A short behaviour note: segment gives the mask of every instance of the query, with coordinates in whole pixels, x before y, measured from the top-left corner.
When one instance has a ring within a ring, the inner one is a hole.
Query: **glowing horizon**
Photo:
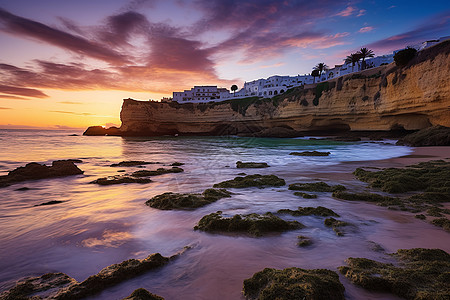
[[[330,66],[341,63],[346,56],[362,47],[369,47],[379,56],[415,43],[450,35],[450,6],[445,0],[425,4],[402,1],[379,1],[375,3],[366,1],[264,1],[250,0],[237,2],[227,0],[171,1],[147,0],[81,1],[73,2],[45,0],[39,2],[23,0],[13,1],[0,0],[0,41],[2,45],[2,54],[0,58],[0,128],[34,127],[55,128],[85,128],[92,125],[120,125],[119,115],[122,99],[129,97],[142,100],[170,97],[172,92],[188,89],[195,85],[216,85],[229,88],[233,83],[241,87],[243,82],[275,75],[293,75],[309,73],[316,63],[324,62]]]

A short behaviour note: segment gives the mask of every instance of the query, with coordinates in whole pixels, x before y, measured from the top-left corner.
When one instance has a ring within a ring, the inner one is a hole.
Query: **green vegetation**
[[[236,167],[239,168],[266,168],[270,166],[267,163],[263,162],[245,162],[237,161],[236,163]]]
[[[296,221],[286,221],[270,213],[267,213],[263,215],[256,214],[240,215],[238,214],[228,218],[222,216],[222,212],[218,210],[218,212],[207,215],[202,218],[194,228],[196,230],[200,230],[210,232],[238,232],[247,233],[254,236],[259,236],[269,232],[280,232],[302,228],[302,224]]]
[[[151,171],[149,170],[141,170],[133,172],[132,175],[134,177],[144,177],[161,175],[169,173],[179,173],[185,171],[181,168],[177,167],[173,167],[169,169],[161,168],[157,168],[159,169]]]
[[[344,286],[340,283],[338,275],[334,272],[326,269],[318,269],[308,270],[293,267],[282,270],[267,268],[254,274],[251,278],[244,280],[243,287],[243,294],[247,299],[270,300],[274,299],[281,300],[321,299],[334,300],[344,300]]]
[[[234,84],[233,84],[230,89],[231,89],[231,92],[232,90],[235,95],[235,91],[238,90],[238,86]]]
[[[398,250],[393,256],[399,260],[400,265],[396,266],[386,263],[382,263],[372,260],[364,258],[348,258],[346,261],[348,266],[339,267],[340,272],[354,283],[370,290],[386,292],[390,292],[406,299],[448,299],[450,292],[450,282],[449,278],[450,270],[450,255],[445,251],[438,249],[432,249],[417,248],[408,250],[402,249]]]
[[[298,183],[290,184],[289,186],[289,190],[297,190],[313,192],[331,192],[343,190],[347,189],[345,187],[341,185],[337,185],[331,186],[327,184],[324,182],[315,182],[313,183]]]
[[[312,245],[313,243],[311,239],[311,238],[304,236],[297,236],[298,240],[297,245],[300,247],[306,247]]]
[[[188,194],[173,193],[169,192],[158,195],[145,202],[145,204],[151,207],[163,210],[184,209],[193,209],[207,205],[216,201],[222,198],[231,197],[231,193],[224,189],[207,189],[201,194]]]
[[[367,48],[363,47],[357,53],[360,57],[362,60],[362,70],[365,70],[366,68],[366,64],[365,59],[367,58],[374,57],[375,55],[373,51]]]
[[[317,84],[317,85],[315,89],[315,98],[313,99],[313,103],[316,107],[319,103],[319,100],[322,95],[323,92],[329,90],[329,82],[327,81]]]
[[[317,198],[317,195],[313,194],[310,194],[302,192],[294,192],[294,195],[299,196],[306,199],[313,199]]]
[[[275,175],[263,175],[255,174],[253,175],[248,175],[244,177],[239,177],[241,176],[236,177],[232,180],[230,180],[214,184],[213,188],[238,188],[253,187],[276,186],[283,186],[286,184],[284,179],[279,178]]]
[[[394,61],[397,66],[402,67],[407,65],[417,54],[417,50],[413,48],[410,47],[406,48],[406,49],[398,51],[394,56]]]
[[[305,151],[301,152],[292,152],[288,155],[301,156],[328,156],[332,153],[328,152],[310,151]]]
[[[324,221],[325,226],[330,227],[331,227],[338,237],[339,236],[343,236],[344,234],[341,227],[344,227],[349,225],[349,223],[342,221],[334,219],[336,218],[331,217],[330,218],[326,218]]]
[[[340,216],[330,209],[320,206],[316,207],[298,207],[298,209],[294,211],[295,210],[285,209],[281,209],[277,212],[280,213],[290,214],[293,216],[304,216],[313,215],[320,216],[324,217],[331,216],[339,217]]]

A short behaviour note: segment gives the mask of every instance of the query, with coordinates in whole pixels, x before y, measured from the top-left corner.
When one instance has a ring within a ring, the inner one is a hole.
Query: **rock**
[[[332,217],[325,219],[324,222],[325,226],[330,227],[331,227],[338,237],[339,236],[343,236],[344,234],[344,233],[341,229],[341,227],[347,226],[350,224],[348,223],[343,221],[337,220]]]
[[[391,197],[387,196],[383,196],[378,194],[372,193],[351,193],[343,191],[336,191],[331,195],[334,197],[340,199],[352,201],[357,201],[374,202],[382,206],[398,205],[402,204],[401,200],[398,198]]]
[[[179,162],[175,162],[170,165],[171,166],[181,166],[185,164],[183,163]]]
[[[295,130],[291,128],[279,127],[271,127],[273,128],[268,128],[254,133],[240,134],[240,136],[245,136],[262,137],[283,138],[292,138],[299,137],[303,136],[304,133]]]
[[[138,183],[143,184],[151,182],[151,180],[147,178],[139,178],[127,176],[114,175],[116,176],[111,176],[100,178],[97,179],[89,183],[92,183],[90,184],[109,185],[117,184],[130,183]]]
[[[439,249],[435,249],[413,248],[415,249],[401,249],[392,255],[401,263],[397,266],[392,265],[394,264],[383,263],[364,258],[353,258],[351,257],[346,260],[348,266],[339,267],[340,272],[346,276],[352,282],[369,290],[384,292],[390,292],[400,297],[408,299],[448,299],[450,295],[450,282],[449,278],[450,270],[450,255],[444,251]]]
[[[302,192],[294,192],[294,195],[299,196],[306,199],[312,199],[317,198],[317,195],[313,194],[310,194]]]
[[[145,204],[151,207],[164,210],[181,209],[193,209],[207,205],[216,201],[222,198],[231,197],[231,193],[224,189],[207,189],[201,194],[190,194],[170,193],[165,193],[156,196],[145,202]]]
[[[121,136],[122,134],[119,128],[113,126],[109,128],[105,128],[102,126],[91,126],[86,129],[86,130],[83,134],[83,135],[90,136],[103,136],[107,135],[112,136]]]
[[[305,236],[301,236],[301,235],[297,237],[298,239],[297,245],[300,247],[306,247],[312,245],[313,242],[312,242],[311,238]]]
[[[344,286],[340,283],[338,275],[334,272],[326,269],[316,269],[308,270],[293,267],[281,270],[266,268],[262,271],[255,273],[251,278],[244,280],[243,287],[243,293],[246,299],[271,300],[273,299],[286,300],[317,299],[338,300],[344,300]]]
[[[446,218],[436,218],[438,219],[434,219],[431,223],[436,226],[442,227],[445,230],[449,232],[450,232],[450,220]]]
[[[256,214],[240,215],[238,214],[228,218],[222,216],[222,212],[218,210],[218,212],[207,215],[202,218],[194,228],[196,230],[211,232],[236,232],[247,233],[254,236],[259,236],[269,232],[280,232],[302,228],[302,224],[296,221],[286,221],[269,213],[262,215]]]
[[[300,207],[296,210],[284,209],[279,210],[278,213],[289,214],[293,216],[304,216],[313,215],[326,217],[329,216],[334,216],[338,217],[340,216],[330,209],[326,208],[322,206],[317,206],[319,207]]]
[[[450,146],[450,128],[442,126],[432,126],[407,135],[397,141],[396,145],[405,145],[414,147],[435,146]]]
[[[112,167],[125,167],[140,166],[150,164],[158,164],[157,162],[153,162],[139,161],[121,161],[123,162],[116,163],[109,165]]]
[[[15,191],[26,191],[31,190],[31,189],[27,187],[23,187],[21,188],[15,189]]]
[[[146,289],[140,288],[138,289],[137,289],[129,296],[121,300],[164,300],[164,298],[156,295],[149,292]]]
[[[0,176],[0,187],[4,187],[18,182],[51,178],[83,174],[83,173],[72,161],[64,160],[57,161],[53,161],[51,166],[47,166],[43,164],[39,164],[34,162],[28,164],[24,167],[19,167],[14,170],[9,172],[8,175]]]
[[[169,169],[162,168],[158,168],[157,170],[152,171],[146,170],[142,170],[136,171],[132,173],[132,176],[137,177],[144,177],[161,175],[171,173],[179,173],[185,171],[181,168],[177,167],[173,167]]]
[[[213,188],[238,188],[253,187],[276,186],[282,186],[286,184],[284,180],[280,178],[275,175],[263,175],[255,174],[253,175],[248,175],[244,177],[236,177],[232,180],[230,180],[214,184]]]
[[[289,190],[298,190],[314,192],[331,192],[336,191],[343,190],[347,189],[345,187],[341,185],[337,185],[331,186],[329,185],[324,182],[315,182],[313,183],[298,183],[290,184],[289,186]]]
[[[245,162],[237,161],[236,163],[236,167],[239,168],[266,168],[270,166],[267,163],[263,162]]]
[[[332,153],[329,152],[325,152],[311,151],[304,151],[302,152],[292,152],[288,155],[301,156],[328,156]]]
[[[36,206],[34,207],[39,206],[53,205],[56,204],[63,203],[65,201],[61,201],[53,200],[52,201],[46,202],[39,204],[33,206]]]

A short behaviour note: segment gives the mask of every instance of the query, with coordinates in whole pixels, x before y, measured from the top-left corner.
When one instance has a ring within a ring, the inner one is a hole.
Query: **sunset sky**
[[[229,88],[233,83],[242,88],[243,82],[275,75],[293,75],[309,73],[315,64],[323,62],[330,66],[341,63],[347,55],[362,47],[369,47],[379,56],[415,43],[450,35],[450,4],[449,0],[435,1],[357,1],[324,0],[292,1],[252,0],[248,1],[204,0],[191,1],[185,0],[82,0],[72,1],[50,0],[0,0],[0,128],[24,128],[31,126],[51,128],[84,127],[92,125],[120,125],[119,115],[123,97],[145,100],[171,96],[172,91],[181,91],[196,85],[216,85]]]

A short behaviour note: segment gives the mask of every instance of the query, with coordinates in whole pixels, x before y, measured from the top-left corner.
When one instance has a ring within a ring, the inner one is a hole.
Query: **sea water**
[[[273,174],[285,179],[287,183],[324,181],[330,184],[342,184],[353,190],[366,190],[366,184],[355,180],[351,174],[357,166],[409,154],[413,151],[410,147],[395,146],[393,141],[373,142],[338,142],[322,139],[297,138],[293,139],[225,137],[90,137],[74,131],[0,130],[0,175],[6,175],[8,171],[32,161],[47,164],[60,159],[81,159],[77,166],[85,172],[81,175],[18,183],[0,190],[0,291],[10,288],[16,280],[28,276],[37,276],[49,272],[63,272],[80,281],[108,266],[132,258],[144,258],[155,251],[169,257],[187,246],[192,247],[174,261],[158,270],[152,271],[108,289],[89,299],[122,299],[141,286],[168,299],[242,299],[242,281],[267,267],[282,269],[288,267],[337,269],[349,257],[365,257],[389,262],[389,257],[382,251],[375,251],[381,247],[387,252],[395,252],[398,248],[434,247],[450,251],[447,233],[440,229],[415,218],[413,214],[390,210],[370,204],[333,199],[330,193],[317,193],[318,199],[304,199],[294,195],[286,186],[280,187],[232,189],[233,195],[201,208],[190,211],[162,211],[145,206],[145,201],[163,192],[200,193],[215,183],[234,178],[239,173],[268,175]],[[194,231],[193,228],[203,215],[221,210],[227,216],[238,214],[274,212],[280,209],[295,209],[300,206],[320,206],[329,207],[351,224],[345,236],[339,237],[329,228],[324,226],[322,217],[310,216],[298,217],[282,216],[286,219],[299,221],[307,226],[303,229],[257,238],[244,235],[223,235]],[[100,177],[128,173],[143,169],[138,167],[110,167],[112,163],[130,160],[139,160],[159,163],[144,166],[149,170],[166,167],[175,162],[182,162],[184,172],[151,177],[152,182],[147,184],[126,184],[102,186],[89,183]],[[348,299],[397,299],[391,295],[366,292],[340,275]],[[236,161],[267,162],[271,167],[262,169],[236,169]],[[293,156],[288,153],[313,150],[330,152],[330,156],[318,157]],[[313,245],[305,248],[297,247],[297,235],[312,237]],[[54,200],[63,202],[55,205],[34,206]]]

